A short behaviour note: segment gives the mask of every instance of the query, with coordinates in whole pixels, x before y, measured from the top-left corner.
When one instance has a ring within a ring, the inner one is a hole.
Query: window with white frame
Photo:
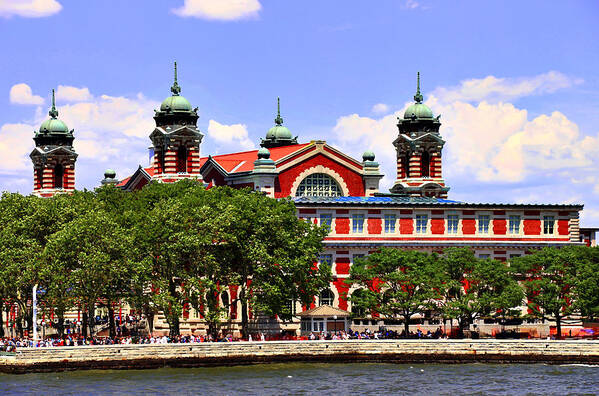
[[[364,229],[364,214],[353,214],[352,217],[352,232],[355,233],[363,233]]]
[[[416,233],[421,234],[425,234],[427,231],[428,219],[428,215],[424,214],[418,214],[420,215],[416,215]]]
[[[508,229],[510,234],[519,234],[520,232],[520,216],[518,215],[510,215],[509,218],[509,224]]]
[[[320,226],[325,227],[329,230],[331,230],[332,220],[332,215],[329,213],[323,213],[321,214],[320,215]]]
[[[478,218],[478,233],[481,234],[489,234],[490,222],[490,216],[488,215],[479,215]]]
[[[447,216],[447,233],[450,234],[456,234],[458,233],[459,219],[458,215],[452,214]]]
[[[300,183],[297,189],[296,196],[331,196],[333,197],[342,195],[342,190],[334,179],[329,175],[322,173],[316,173],[306,176]]]
[[[554,216],[544,216],[543,219],[543,233],[551,235],[554,234],[554,228],[555,220]]]
[[[384,217],[384,232],[387,233],[395,233],[396,227],[396,215],[392,214],[386,214]]]
[[[322,307],[322,305],[326,305],[333,306],[334,296],[333,292],[329,289],[324,289],[320,294],[319,302]]]

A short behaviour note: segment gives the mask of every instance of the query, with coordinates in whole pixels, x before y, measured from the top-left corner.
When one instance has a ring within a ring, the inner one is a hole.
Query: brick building
[[[320,259],[331,264],[334,278],[330,288],[322,291],[315,301],[316,305],[329,305],[351,311],[347,298],[352,292],[344,282],[355,259],[384,246],[441,253],[444,248],[454,246],[472,247],[477,256],[505,261],[543,247],[594,243],[595,229],[585,229],[582,241],[579,217],[583,204],[515,204],[459,202],[448,198],[449,188],[443,179],[442,150],[445,143],[440,133],[440,116],[434,116],[432,110],[423,103],[419,76],[414,102],[398,120],[398,136],[392,143],[397,151],[396,179],[389,192],[379,192],[379,182],[383,176],[372,152],[366,150],[361,159],[353,158],[323,141],[300,142],[284,124],[279,105],[274,125],[260,142],[261,149],[213,156],[200,156],[200,150],[203,134],[197,129],[198,112],[180,93],[175,67],[175,80],[171,89],[172,95],[164,100],[155,114],[156,128],[151,132],[150,167],[140,166],[134,174],[120,181],[116,181],[114,171],[107,171],[103,183],[113,183],[128,191],[139,189],[151,181],[171,182],[185,178],[194,178],[212,186],[248,187],[274,198],[291,196],[295,201],[299,217],[321,225],[329,225],[331,232],[324,240],[325,250]],[[49,181],[54,163],[48,154],[60,150],[64,169],[73,170],[76,156],[71,147],[73,132],[61,127],[48,133],[62,136],[66,147],[35,148],[41,153],[47,153],[48,160],[44,163],[35,150],[32,156],[36,169],[36,194],[57,187]],[[194,313],[181,325],[190,329],[201,328],[199,313]],[[43,189],[38,183],[41,164],[45,163]],[[53,105],[50,121],[55,120],[56,112]],[[72,185],[72,179],[66,179],[65,190]],[[240,311],[238,307],[231,306],[231,313]],[[232,301],[232,293],[222,298]]]

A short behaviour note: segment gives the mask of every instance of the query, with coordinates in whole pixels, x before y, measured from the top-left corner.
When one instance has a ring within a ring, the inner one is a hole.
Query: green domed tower
[[[297,145],[297,137],[293,138],[293,137],[290,131],[287,127],[283,125],[283,119],[280,114],[280,100],[281,99],[277,98],[277,116],[274,121],[275,121],[275,125],[271,128],[269,130],[266,135],[266,138],[261,140],[261,147],[268,148],[292,145]]]
[[[151,153],[153,173],[153,178],[163,182],[173,182],[185,178],[192,178],[201,180],[200,167],[200,144],[204,135],[197,129],[198,108],[193,108],[188,100],[180,95],[181,89],[178,83],[177,68],[178,63],[174,62],[174,80],[171,90],[172,95],[163,101],[159,110],[155,110],[155,117],[156,126],[150,137],[152,142]]]
[[[415,103],[409,106],[404,113],[403,119],[398,117],[398,125],[399,135],[393,143],[397,152],[397,178],[390,192],[398,194],[413,196],[425,196],[446,198],[449,188],[445,186],[442,176],[441,155],[444,142],[439,133],[440,125],[440,116],[434,117],[432,110],[423,103],[423,97],[420,90],[420,75],[418,72],[417,81],[417,89],[414,98]]]
[[[34,168],[34,186],[33,193],[38,196],[49,197],[59,192],[70,192],[74,191],[75,175],[75,164],[77,156],[73,148],[74,134],[62,120],[58,119],[58,112],[55,105],[55,93],[52,89],[52,106],[49,112],[50,118],[41,124],[39,130],[35,132],[34,139],[36,147],[30,155]]]

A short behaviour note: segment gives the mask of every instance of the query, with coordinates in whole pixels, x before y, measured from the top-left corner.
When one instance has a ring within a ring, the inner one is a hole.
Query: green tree
[[[441,260],[447,279],[445,300],[443,309],[447,317],[458,319],[460,335],[476,319],[482,316],[504,316],[509,311],[515,313],[512,309],[517,307],[522,303],[523,293],[514,276],[507,264],[494,260],[477,258],[472,250],[468,248],[450,248],[445,250]]]
[[[577,267],[576,272],[576,278],[574,284],[574,305],[580,312],[583,317],[591,321],[599,318],[599,247],[577,247],[570,250],[573,255],[572,259]]]
[[[444,286],[444,274],[437,255],[428,253],[387,248],[382,249],[354,263],[350,270],[349,282],[360,287],[361,292],[353,294],[350,298],[352,306],[391,318],[403,317],[405,333],[409,334],[409,321],[414,314],[437,308],[438,300],[442,298]]]

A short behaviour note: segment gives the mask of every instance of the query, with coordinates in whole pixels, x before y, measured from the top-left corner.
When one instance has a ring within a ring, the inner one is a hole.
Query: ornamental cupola
[[[439,134],[440,122],[440,115],[435,117],[431,109],[423,103],[423,96],[420,90],[420,75],[418,72],[417,81],[417,88],[413,104],[406,109],[403,118],[398,118],[398,128],[399,134],[393,143],[397,153],[397,178],[390,192],[402,195],[446,198],[449,188],[445,186],[442,176],[442,149],[445,143]]]
[[[55,93],[52,89],[52,104],[49,114],[50,118],[42,123],[34,135],[35,148],[30,155],[34,168],[33,194],[44,197],[50,197],[60,192],[73,192],[75,182],[75,164],[77,156],[73,148],[74,134],[62,120],[58,119],[58,113],[55,103]]]
[[[116,172],[112,169],[106,169],[104,173],[104,179],[101,180],[101,185],[115,185],[118,183],[118,179],[116,179]]]
[[[172,182],[186,178],[192,178],[201,180],[200,167],[200,146],[203,136],[197,127],[198,113],[198,108],[193,108],[188,100],[180,95],[181,88],[178,83],[177,66],[175,61],[174,66],[174,80],[171,90],[172,95],[163,101],[159,110],[155,110],[155,117],[156,127],[150,135],[152,143],[151,151],[153,179],[164,182]]]
[[[261,140],[261,147],[268,148],[292,145],[298,144],[296,136],[294,139],[290,131],[287,127],[283,125],[283,119],[280,113],[280,100],[281,99],[277,98],[277,116],[274,121],[275,125],[271,128],[269,130],[266,135],[266,138]]]

